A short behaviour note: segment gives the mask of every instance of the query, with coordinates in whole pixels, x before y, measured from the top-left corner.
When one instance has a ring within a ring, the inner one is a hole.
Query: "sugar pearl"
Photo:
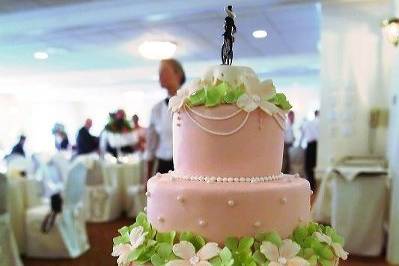
[[[239,178],[235,177],[237,178],[234,178],[234,182],[239,182]]]
[[[282,204],[286,204],[287,203],[287,199],[288,198],[284,197],[280,199],[280,203]]]
[[[228,182],[233,182],[234,180],[234,179],[230,177],[229,179],[228,177]]]
[[[313,193],[313,190],[310,190],[310,194],[313,195],[314,191]]]
[[[152,194],[148,191],[144,194],[148,197],[152,196],[150,195]]]
[[[158,171],[158,173],[156,173],[156,177],[159,177],[157,178],[161,177],[161,175]]]
[[[249,177],[245,179],[247,183],[248,182],[251,182],[251,177],[250,179]]]
[[[246,179],[243,177],[241,177],[240,180],[240,182],[245,182]]]
[[[144,212],[147,212],[147,207],[144,207]]]
[[[182,203],[185,201],[183,197],[180,195],[178,195],[176,199],[178,199],[176,200]]]
[[[236,203],[232,200],[228,200],[227,204],[231,207],[233,207],[235,204]]]
[[[223,178],[223,182],[228,182],[228,178]]]
[[[219,177],[215,180],[218,182],[222,182],[223,180],[223,178]]]
[[[215,177],[211,177],[210,180],[211,182],[215,182],[216,180],[216,178]]]
[[[255,227],[260,227],[261,226],[261,222],[260,221],[256,221],[254,224]]]
[[[200,221],[199,219],[199,225],[203,227],[204,226],[206,225],[206,221],[205,221],[201,219]]]

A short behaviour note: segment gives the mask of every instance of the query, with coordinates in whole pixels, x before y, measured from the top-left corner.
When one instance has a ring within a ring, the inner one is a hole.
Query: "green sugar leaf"
[[[114,245],[125,244],[129,243],[129,238],[125,236],[117,236],[119,237],[114,237],[113,239],[113,243]]]
[[[172,253],[172,245],[170,244],[164,243],[160,243],[157,248],[157,253],[163,258],[169,258]]]
[[[162,258],[161,258],[159,254],[154,254],[151,258],[151,262],[154,266],[158,266],[165,265],[166,263],[166,261]]]
[[[166,243],[173,244],[176,234],[175,230],[170,232],[162,233],[158,232],[156,236],[156,241],[160,242],[161,243]]]
[[[129,231],[130,233],[129,227],[125,226],[121,228],[117,231],[119,232],[121,236],[125,236],[125,235],[129,236]]]
[[[205,106],[209,107],[213,107],[218,105],[222,103],[223,98],[226,92],[226,86],[223,82],[218,85],[214,87],[208,87],[206,90],[206,95]]]
[[[250,250],[254,242],[254,238],[250,237],[244,237],[239,240],[238,250],[241,251],[243,251]]]
[[[273,103],[277,106],[284,110],[289,110],[293,107],[291,105],[284,94],[282,93],[276,93],[274,97],[268,101],[272,103]]]
[[[225,242],[225,246],[229,249],[234,252],[236,249],[237,251],[239,240],[238,242],[238,238],[232,237],[228,237]]]
[[[254,252],[253,256],[254,260],[257,264],[262,265],[267,262],[265,261],[267,260],[265,256],[258,250]]]
[[[191,107],[192,106],[204,105],[206,100],[206,90],[205,88],[201,88],[203,89],[198,90],[188,97],[188,103]]]
[[[269,232],[271,233],[266,233],[264,236],[263,242],[264,241],[268,241],[272,243],[278,247],[282,244],[282,240],[280,236],[279,236],[277,232]]]

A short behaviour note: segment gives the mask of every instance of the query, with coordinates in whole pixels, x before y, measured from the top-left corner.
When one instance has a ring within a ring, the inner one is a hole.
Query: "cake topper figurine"
[[[227,14],[226,19],[225,17],[224,28],[225,32],[223,34],[224,37],[224,41],[221,50],[221,54],[222,64],[225,65],[230,65],[232,64],[233,56],[233,51],[234,35],[236,32],[236,27],[234,21],[234,19],[236,16],[232,10],[232,6],[230,4],[225,10]]]

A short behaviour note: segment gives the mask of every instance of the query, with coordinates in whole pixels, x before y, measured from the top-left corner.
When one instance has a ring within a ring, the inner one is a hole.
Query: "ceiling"
[[[225,5],[232,4],[237,15],[236,24],[238,29],[235,46],[235,64],[245,64],[251,66],[263,77],[271,77],[286,80],[294,78],[299,81],[307,82],[317,78],[319,70],[319,57],[318,47],[320,26],[319,17],[320,8],[317,1],[279,0],[226,1],[203,0],[199,1],[167,0],[96,0],[0,0],[0,92],[7,93],[24,90],[33,86],[39,90],[47,91],[56,89],[108,91],[130,90],[147,88],[157,88],[157,62],[141,58],[137,52],[138,45],[144,40],[170,40],[179,44],[176,57],[182,61],[190,77],[197,77],[206,65],[219,63],[219,57]],[[254,39],[251,32],[257,29],[264,29],[269,33],[266,39]],[[40,61],[34,59],[32,54],[37,51],[46,51],[49,55],[49,59]]]

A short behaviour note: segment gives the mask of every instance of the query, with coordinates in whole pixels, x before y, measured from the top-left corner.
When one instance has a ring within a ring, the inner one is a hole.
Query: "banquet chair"
[[[61,178],[63,182],[66,182],[67,177],[69,168],[70,167],[70,163],[66,157],[63,153],[60,152],[56,154],[51,158],[51,163],[57,168],[60,174]]]
[[[7,179],[4,175],[0,173],[0,266],[18,266],[23,265],[19,256],[19,252],[10,222],[10,217],[7,211],[7,195],[8,185]]]
[[[32,162],[28,159],[20,155],[14,154],[13,154],[4,159],[6,160],[7,170],[7,176],[10,177],[25,177],[28,175],[33,173],[33,166]]]
[[[76,258],[88,250],[89,246],[85,224],[85,219],[82,206],[87,172],[85,166],[81,164],[75,164],[69,171],[67,180],[62,194],[63,200],[62,211],[55,217],[53,226],[44,232],[43,225],[47,218],[50,211],[54,211],[47,203],[27,210],[25,223],[27,229],[26,238],[26,255],[29,257],[54,258]]]
[[[40,165],[35,174],[35,179],[39,181],[41,183],[42,189],[42,196],[47,199],[52,195],[61,191],[64,185],[60,171],[58,167],[51,161],[48,162]]]
[[[85,204],[86,214],[86,218],[88,222],[105,222],[110,221],[116,219],[120,215],[121,211],[121,207],[117,184],[115,179],[111,179],[106,182],[102,165],[100,160],[94,160],[91,165],[92,167],[88,169],[86,185]]]
[[[139,178],[134,179],[138,181],[136,182],[138,183],[128,185],[127,188],[127,216],[130,217],[136,217],[139,212],[144,211],[144,209],[146,205],[146,199],[145,192],[146,186],[140,182],[144,181],[143,180],[144,175],[145,177],[145,165],[144,160],[140,160],[137,162],[138,166],[133,174],[139,177]]]

